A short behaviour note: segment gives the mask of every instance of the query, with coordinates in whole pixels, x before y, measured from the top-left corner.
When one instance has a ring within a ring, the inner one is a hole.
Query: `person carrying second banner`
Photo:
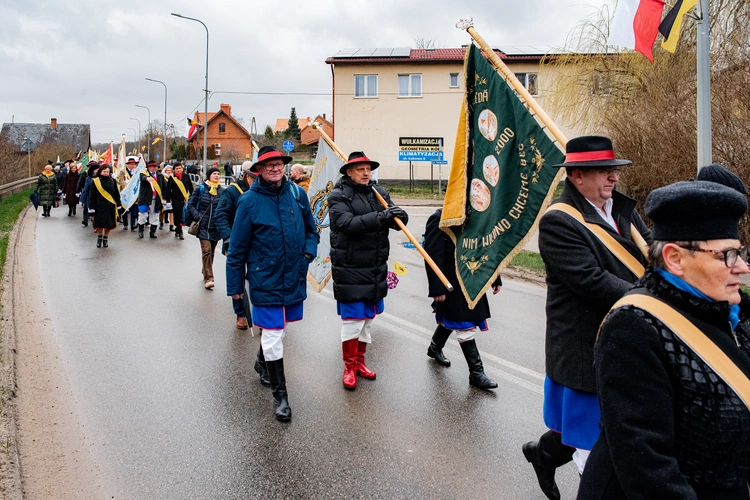
[[[147,163],[147,172],[142,172],[140,181],[138,197],[136,202],[138,206],[138,238],[144,238],[144,227],[148,222],[150,225],[150,230],[149,237],[153,239],[157,238],[156,231],[160,213],[163,206],[163,195],[161,186],[163,182],[160,174],[157,173],[157,164],[154,160]]]
[[[251,171],[259,173],[259,177],[239,200],[231,233],[226,262],[227,293],[234,300],[242,299],[245,292],[245,279],[249,282],[253,324],[262,328],[261,344],[273,395],[274,416],[278,421],[287,422],[293,417],[288,399],[284,367],[284,353],[283,342],[288,322],[301,320],[303,316],[303,302],[306,298],[306,278],[309,264],[317,253],[319,236],[310,207],[308,198],[302,189],[284,177],[284,165],[292,160],[270,146],[260,148],[257,162],[250,167]]]
[[[376,373],[366,367],[364,359],[368,344],[372,342],[371,325],[376,315],[384,312],[384,299],[388,292],[387,278],[390,244],[388,236],[390,229],[399,229],[394,219],[398,217],[405,225],[408,221],[408,215],[401,207],[391,205],[390,194],[371,179],[372,170],[378,169],[379,163],[370,159],[362,152],[351,152],[347,163],[340,168],[341,177],[336,183],[328,198],[330,221],[331,260],[334,297],[337,301],[337,311],[343,322],[341,330],[342,354],[344,363],[343,384],[348,391],[356,389],[358,375],[367,379],[376,379]],[[374,189],[384,198],[390,207],[385,209],[375,195]]]
[[[608,137],[584,136],[572,139],[566,144],[566,162],[555,166],[566,168],[567,176],[563,192],[542,217],[539,226],[539,250],[545,265],[547,286],[545,355],[546,367],[543,411],[544,423],[550,429],[538,439],[522,445],[523,456],[532,464],[540,487],[549,499],[560,499],[560,494],[554,479],[556,469],[574,460],[581,474],[584,470],[586,459],[599,435],[599,406],[593,361],[595,341],[599,327],[610,307],[626,293],[644,270],[646,259],[641,248],[652,236],[635,209],[636,201],[616,191],[620,168],[632,164],[627,160],[615,159],[612,143]]]
[[[249,169],[253,166],[251,161],[245,161],[242,165],[242,176],[223,190],[219,201],[215,216],[216,224],[223,242],[221,253],[226,256],[228,251],[232,227],[234,223],[237,207],[240,197],[249,189],[257,175]],[[243,299],[232,300],[234,310],[236,317],[236,329],[245,330],[249,327],[247,317],[249,310],[248,294],[244,294]],[[269,385],[265,364],[261,363],[263,351],[259,349],[256,371],[260,374],[263,385]],[[265,377],[262,372],[266,372]]]
[[[486,376],[475,339],[477,329],[484,331],[488,331],[487,320],[490,316],[490,309],[486,294],[481,297],[474,309],[470,309],[463,293],[460,289],[448,290],[430,266],[425,266],[429,289],[428,296],[433,298],[433,308],[437,326],[426,354],[442,366],[448,367],[452,364],[444,355],[442,350],[452,332],[456,330],[456,336],[469,368],[469,384],[479,389],[486,390],[498,388],[498,384]],[[424,248],[449,281],[457,284],[455,258],[455,246],[449,235],[439,228],[442,208],[436,211],[428,220],[425,233]],[[492,284],[493,295],[498,293],[503,283],[499,274]]]

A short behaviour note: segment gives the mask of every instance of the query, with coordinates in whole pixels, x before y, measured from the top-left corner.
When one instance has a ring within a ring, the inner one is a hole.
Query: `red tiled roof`
[[[463,62],[466,48],[441,48],[439,49],[411,49],[409,57],[360,57],[356,58],[348,57],[329,57],[325,62],[329,64],[394,64],[430,62],[443,63],[458,63]],[[507,54],[500,50],[495,49],[496,54],[506,61],[537,61],[543,58],[545,54]]]

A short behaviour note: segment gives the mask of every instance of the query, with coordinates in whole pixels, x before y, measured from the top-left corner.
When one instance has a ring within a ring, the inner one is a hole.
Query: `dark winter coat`
[[[331,233],[330,233],[332,273],[334,298],[341,302],[360,302],[375,303],[386,296],[388,290],[386,281],[390,246],[388,236],[389,230],[398,228],[392,220],[388,221],[385,215],[384,208],[374,196],[373,186],[391,206],[389,193],[373,181],[366,185],[357,185],[347,175],[338,180],[328,199]]]
[[[443,295],[447,296],[443,302],[432,302],[433,310],[442,317],[456,321],[468,321],[477,322],[485,320],[491,317],[489,305],[486,294],[481,297],[474,309],[470,309],[463,293],[458,284],[455,262],[455,246],[449,235],[439,228],[439,223],[442,212],[442,208],[431,215],[426,225],[424,244],[424,248],[454,288],[450,293],[429,265],[425,265],[428,281],[428,296],[432,298]],[[502,280],[499,275],[491,286],[502,286]]]
[[[139,190],[137,200],[137,205],[141,206],[146,205],[150,206],[153,198],[153,193],[154,191],[151,184],[147,179],[149,175],[148,171],[140,173],[141,178],[139,186]],[[163,189],[161,198],[157,191],[155,202],[155,209],[157,213],[163,209],[162,198],[164,195]],[[163,184],[163,179],[161,174],[157,173],[156,176],[156,180],[160,188]]]
[[[226,241],[230,238],[231,232],[235,217],[238,203],[240,197],[243,193],[248,191],[249,187],[243,179],[239,179],[235,185],[230,185],[225,188],[221,196],[216,213],[216,222],[222,239]],[[237,189],[237,185],[242,191]]]
[[[748,478],[750,474],[750,412],[733,390],[668,328],[658,319],[635,306],[625,306],[610,314],[602,328],[595,352],[596,370],[602,416],[600,437],[589,456],[577,498],[584,500],[601,499],[748,499]],[[709,302],[677,289],[654,271],[650,269],[629,294],[643,294],[662,299],[680,312],[733,360],[746,376],[750,378],[750,336],[741,330],[733,337],[729,324],[729,305],[725,302]]]
[[[180,211],[185,203],[184,197],[175,180],[176,179],[175,175],[172,175],[167,182],[166,189],[164,192],[165,198],[169,200],[173,205],[176,212],[178,207]],[[193,192],[193,185],[188,174],[184,173],[183,172],[181,181],[189,197]]]
[[[197,236],[200,239],[214,241],[219,241],[221,237],[216,221],[216,213],[219,201],[224,188],[220,185],[217,189],[217,195],[210,195],[210,187],[204,183],[202,187],[195,188],[189,200],[188,208],[193,221],[200,221],[200,230]]]
[[[87,208],[95,210],[93,224],[94,229],[114,229],[117,225],[116,213],[114,205],[104,198],[97,188],[92,178],[88,193],[88,199]],[[112,196],[119,208],[121,204],[120,196],[116,181],[110,176],[98,176],[97,178],[101,182],[102,188]]]
[[[279,189],[265,182],[260,176],[245,194],[240,197],[230,238],[230,243],[226,261],[227,295],[244,293],[244,279],[249,281],[250,299],[253,305],[269,307],[295,304],[306,299],[306,278],[309,264],[316,254],[319,237],[307,197],[303,190],[284,178]]]
[[[55,176],[58,188],[58,190],[61,190],[63,185],[64,175],[65,175],[63,171],[61,170],[55,172]]]
[[[58,187],[56,178],[54,174],[48,177],[43,174],[39,174],[35,190],[39,196],[39,205],[49,206],[54,205]]]
[[[85,186],[86,179],[89,177],[88,172],[88,170],[84,171],[79,171],[79,174],[77,188],[77,192],[82,194],[83,190]]]
[[[546,306],[546,373],[553,380],[567,387],[590,393],[596,393],[595,375],[593,365],[593,350],[599,326],[612,305],[628,291],[637,278],[594,234],[570,216],[560,211],[552,211],[542,216],[539,227],[539,249],[546,268],[547,297]],[[585,221],[599,225],[645,266],[645,258],[631,238],[631,224],[635,226],[647,242],[651,243],[651,234],[635,210],[636,201],[614,191],[612,216],[620,229],[622,236],[606,223],[593,206],[581,195],[570,181],[566,179],[564,191],[556,202],[563,202],[573,206],[581,212]]]
[[[79,191],[77,191],[77,187],[79,178],[79,173],[68,172],[64,177],[63,183],[62,190],[66,197],[66,204],[70,206],[78,205],[79,199],[76,195]]]

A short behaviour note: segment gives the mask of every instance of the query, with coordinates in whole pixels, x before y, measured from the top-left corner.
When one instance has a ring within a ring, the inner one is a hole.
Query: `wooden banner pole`
[[[442,271],[421,245],[398,217],[393,219],[404,234],[415,247],[425,261],[433,270],[441,281],[449,291],[453,291],[454,288]],[[326,142],[338,155],[346,163],[347,159],[343,152],[324,131],[317,122],[313,122],[312,127],[320,132],[321,136]],[[373,191],[378,200],[386,209],[389,208],[385,199],[373,187]]]
[[[473,27],[473,19],[469,18],[463,18],[456,25],[457,28],[467,31],[498,72],[509,82],[522,98],[527,105],[534,113],[557,141],[565,148],[567,142],[567,138],[551,119],[510,69],[505,65],[497,54],[477,32]]]

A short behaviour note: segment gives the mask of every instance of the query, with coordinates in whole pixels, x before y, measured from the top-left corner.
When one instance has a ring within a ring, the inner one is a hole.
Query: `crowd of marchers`
[[[652,224],[650,229],[635,210],[637,201],[616,191],[620,171],[632,162],[616,158],[610,139],[589,135],[568,141],[565,162],[554,167],[567,169],[564,189],[539,221],[539,248],[546,267],[546,376],[544,384],[543,420],[549,431],[520,447],[532,467],[544,496],[561,499],[554,472],[573,460],[581,476],[578,499],[750,499],[750,298],[740,290],[740,277],[748,272],[748,247],[741,245],[739,226],[747,213],[746,188],[741,179],[718,164],[704,167],[695,180],[680,182],[652,191],[643,207]],[[227,295],[231,297],[238,330],[254,325],[262,333],[254,367],[261,385],[271,388],[274,418],[288,423],[293,416],[284,375],[284,339],[288,323],[303,320],[308,266],[316,255],[319,237],[308,199],[309,174],[295,166],[285,175],[291,157],[264,146],[254,162],[244,162],[240,177],[224,187],[217,168],[206,169],[205,179],[195,187],[180,165],[147,164],[135,204],[127,212],[119,210],[123,178],[113,179],[109,165],[90,164],[84,175],[72,168],[59,179],[50,164],[39,177],[36,189],[46,217],[61,191],[73,217],[82,202],[84,226],[92,219],[98,246],[107,247],[107,235],[120,222],[143,238],[147,228],[152,239],[165,223],[182,240],[184,226],[201,241],[204,288],[213,289],[213,257],[219,241],[226,256]],[[379,164],[361,152],[352,152],[328,198],[333,292],[340,321],[344,388],[354,391],[360,378],[374,380],[377,374],[364,362],[375,318],[384,311],[388,285],[389,232],[408,222],[408,213],[391,202],[388,191],[371,179]],[[477,332],[486,330],[491,311],[485,295],[470,309],[461,290],[449,291],[429,266],[425,266],[437,325],[426,354],[442,367],[451,366],[442,349],[454,331],[469,368],[469,385],[489,391],[499,386],[485,374],[475,339]],[[424,248],[451,282],[456,280],[455,244],[439,227],[440,209],[426,222]],[[502,284],[499,277],[490,288],[497,294]]]

